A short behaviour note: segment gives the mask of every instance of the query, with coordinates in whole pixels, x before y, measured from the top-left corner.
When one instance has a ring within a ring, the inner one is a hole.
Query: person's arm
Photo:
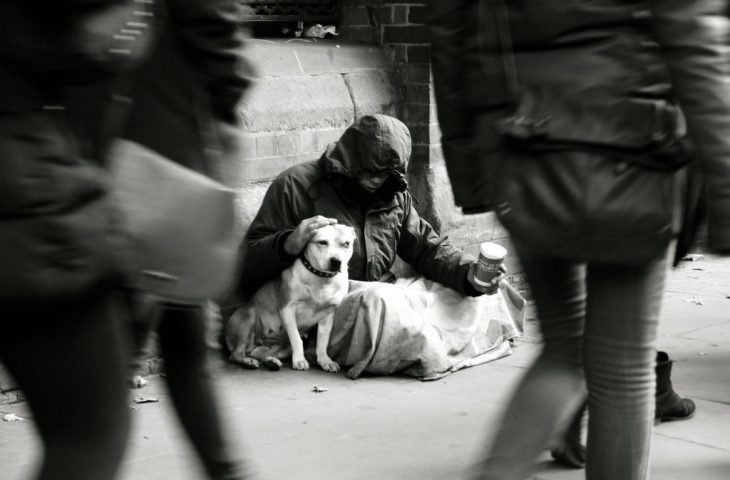
[[[305,192],[307,188],[295,177],[284,171],[271,185],[268,189],[258,213],[247,230],[242,247],[242,261],[240,293],[247,297],[253,294],[262,284],[279,276],[283,270],[290,267],[320,227],[337,223],[336,219],[313,214],[314,206]]]
[[[471,264],[475,261],[473,257],[459,250],[451,244],[447,237],[439,235],[428,222],[420,217],[413,206],[411,197],[406,193],[404,207],[406,214],[403,221],[400,240],[397,249],[397,253],[400,257],[428,279],[441,283],[456,290],[464,295],[475,296],[481,294],[474,289],[467,279]]]
[[[236,0],[167,0],[166,5],[182,39],[185,51],[210,93],[213,105],[213,112],[219,118],[236,124],[236,117],[235,107],[254,77],[254,69],[244,55],[247,33],[243,26],[244,12],[241,4]]]
[[[282,174],[273,181],[266,193],[260,208],[245,235],[242,249],[241,290],[245,297],[252,294],[264,283],[277,277],[295,261],[297,255],[286,253],[284,246],[286,240],[303,218],[308,217],[311,209],[298,190],[296,183],[289,175]]]
[[[460,0],[434,0],[429,3],[429,30],[431,45],[431,59],[434,88],[439,124],[441,131],[441,145],[452,184],[456,184],[460,187],[453,189],[454,199],[457,206],[471,206],[473,196],[468,190],[480,188],[478,176],[474,171],[470,134],[472,127],[464,90],[464,63],[466,31],[463,17],[465,9],[464,2]],[[483,210],[489,208],[485,203]]]
[[[476,214],[494,210],[494,205],[491,198],[493,193],[492,174],[502,148],[502,142],[493,124],[510,112],[503,58],[498,46],[497,29],[491,5],[467,0],[434,0],[428,4],[430,9],[428,25],[431,43],[431,58],[434,89],[444,158],[456,206],[461,207],[464,214]],[[481,19],[477,22],[474,18],[475,14]],[[475,42],[479,43],[478,48],[473,47]]]
[[[728,0],[654,0],[652,4],[652,15],[655,33],[665,55],[680,106],[687,119],[688,130],[698,154],[701,170],[706,182],[706,193],[708,212],[708,242],[711,250],[722,253],[730,253],[730,56],[729,52],[730,32]]]

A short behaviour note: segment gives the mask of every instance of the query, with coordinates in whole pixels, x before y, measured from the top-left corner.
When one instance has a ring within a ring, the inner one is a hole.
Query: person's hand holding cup
[[[469,280],[475,289],[486,294],[491,295],[498,292],[506,270],[503,263],[508,251],[500,245],[490,242],[485,242],[480,245],[478,260],[472,266],[469,273]]]

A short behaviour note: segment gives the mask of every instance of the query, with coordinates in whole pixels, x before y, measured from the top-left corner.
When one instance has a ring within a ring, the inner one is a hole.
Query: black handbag
[[[675,172],[688,161],[681,142],[683,126],[681,115],[677,108],[661,100],[648,101],[583,99],[557,88],[519,84],[506,7],[503,0],[491,0],[510,98],[514,106],[513,114],[504,117],[494,125],[503,141],[492,194],[498,218],[512,236],[522,244],[549,255],[589,262],[642,262],[664,255],[675,233],[678,222],[678,177]]]

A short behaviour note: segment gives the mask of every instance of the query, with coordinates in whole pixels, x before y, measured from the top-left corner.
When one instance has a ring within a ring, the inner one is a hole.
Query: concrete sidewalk
[[[516,381],[540,348],[538,344],[520,340],[510,357],[459,372],[430,384],[403,377],[371,377],[354,380],[316,370],[298,373],[286,368],[279,372],[241,370],[229,365],[215,365],[224,416],[240,451],[249,457],[265,479],[334,480],[439,480],[460,478],[461,472],[484,446]],[[685,262],[670,277],[658,344],[676,360],[673,377],[676,391],[697,401],[698,412],[693,420],[659,425],[655,428],[652,461],[652,479],[724,480],[730,478],[730,280],[730,259],[707,258],[698,262]],[[121,480],[190,480],[203,478],[198,463],[175,421],[162,378],[152,376],[148,387],[131,392],[134,396],[157,397],[160,402],[134,405],[134,423],[130,446],[121,476]],[[25,478],[31,470],[39,450],[32,420],[0,423],[0,480]],[[583,471],[566,469],[553,464],[546,453],[540,460],[534,479],[563,480],[583,478]],[[26,416],[25,404],[0,406],[0,412]],[[324,393],[313,393],[313,385],[329,389]],[[79,387],[79,402],[84,402],[83,385]]]

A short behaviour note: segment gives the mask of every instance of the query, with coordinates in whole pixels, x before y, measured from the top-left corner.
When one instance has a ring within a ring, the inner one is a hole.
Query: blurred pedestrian
[[[71,0],[66,1],[2,2],[0,7],[0,306],[3,312],[0,339],[0,359],[24,393],[42,442],[43,452],[36,479],[109,480],[116,476],[129,433],[129,412],[125,370],[127,360],[117,292],[124,279],[125,251],[107,188],[108,182],[99,161],[87,147],[91,139],[72,122],[67,94],[72,85],[97,83],[134,67],[143,39],[137,37],[125,55],[117,57],[107,49],[114,43],[108,20],[125,22],[136,11],[145,9],[130,2]],[[105,34],[96,36],[101,23]]]
[[[679,99],[707,182],[710,249],[726,253],[730,248],[730,93],[725,42],[727,35],[726,3],[715,1],[656,1],[650,4],[643,1],[558,2],[434,0],[430,3],[433,71],[444,153],[457,204],[468,214],[493,210],[509,232],[533,293],[546,345],[513,394],[489,452],[472,470],[472,479],[525,479],[551,436],[568,422],[582,403],[587,383],[589,413],[586,478],[634,480],[647,478],[652,423],[654,416],[656,329],[672,238],[677,231],[682,207],[677,192],[682,168],[691,157],[683,144],[685,122],[675,103]]]
[[[243,25],[244,18],[241,6],[236,0],[164,0],[165,10],[161,13],[164,29],[153,56],[134,77],[131,93],[131,106],[122,137],[143,145],[186,167],[207,175],[214,175],[217,165],[213,162],[231,160],[239,126],[236,108],[252,78],[252,70],[244,55],[246,35]],[[161,302],[155,305],[153,299],[145,297],[145,292],[139,292],[140,297],[132,306],[132,314],[141,314],[133,320],[138,352],[152,329],[156,330],[166,374],[165,378],[177,415],[211,479],[218,480],[238,480],[251,477],[247,467],[227,437],[214,384],[209,370],[206,337],[206,310],[209,304],[187,305]]]

